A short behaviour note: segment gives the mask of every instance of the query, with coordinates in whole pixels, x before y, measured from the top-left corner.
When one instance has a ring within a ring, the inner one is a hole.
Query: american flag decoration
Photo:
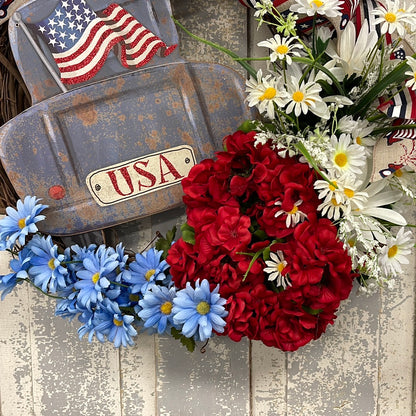
[[[74,84],[86,81],[94,77],[104,64],[107,57],[113,47],[119,44],[118,53],[122,65],[128,68],[136,68],[148,63],[160,49],[164,57],[174,50],[176,45],[168,46],[160,39],[143,26],[130,14],[117,4],[111,4],[107,9],[96,13],[88,6],[85,0],[60,0],[54,10],[47,18],[33,25],[38,34],[42,37],[49,48],[60,72],[61,80],[64,84]]]
[[[167,56],[175,49],[177,45],[173,45],[168,47],[165,43],[139,23],[131,14],[117,4],[113,3],[101,13],[106,16],[105,21],[118,31],[122,38],[121,42],[116,45],[116,52],[123,66],[133,69],[141,66],[149,62],[159,49],[162,49],[163,56]]]

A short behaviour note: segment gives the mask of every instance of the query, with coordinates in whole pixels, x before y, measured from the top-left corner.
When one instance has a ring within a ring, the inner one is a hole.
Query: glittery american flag
[[[61,0],[48,17],[34,25],[35,29],[46,42],[59,69],[62,82],[66,84],[74,84],[91,79],[102,68],[108,55],[113,47],[117,45],[117,53],[123,66],[130,68],[136,68],[148,63],[160,49],[164,57],[174,50],[176,45],[168,46],[160,39],[138,22],[135,17],[117,4],[112,4],[104,10],[96,13],[88,6],[85,0]]]

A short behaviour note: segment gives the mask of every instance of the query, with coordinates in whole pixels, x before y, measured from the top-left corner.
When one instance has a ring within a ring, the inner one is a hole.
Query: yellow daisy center
[[[276,95],[276,91],[275,88],[271,87],[268,87],[265,91],[261,97],[259,97],[259,100],[262,101],[266,99],[269,100],[273,99]]]
[[[138,294],[130,294],[129,296],[129,300],[132,302],[137,302],[141,299],[140,298]]]
[[[166,301],[163,305],[161,305],[160,309],[163,314],[168,315],[170,314],[173,306],[171,302],[170,301]]]
[[[349,198],[353,198],[355,194],[353,190],[348,188],[345,188],[344,190],[344,194]]]
[[[324,2],[319,0],[314,0],[310,2],[310,5],[314,5],[318,8],[322,7],[324,4]]]
[[[403,171],[400,169],[399,169],[395,171],[394,174],[396,177],[402,177],[403,175]]]
[[[93,274],[92,278],[91,278],[94,284],[96,284],[98,281],[100,276],[99,273],[94,273],[96,274]]]
[[[282,272],[285,267],[284,263],[282,262],[276,265],[276,270],[280,273]]]
[[[355,245],[355,241],[351,239],[352,240],[348,240],[348,242],[347,242],[350,247],[354,247]]]
[[[19,220],[17,224],[18,224],[19,228],[22,229],[26,226],[26,222],[25,218],[23,218]]]
[[[348,159],[346,154],[344,153],[340,153],[336,154],[334,161],[336,165],[342,168],[345,167],[348,162]]]
[[[123,321],[119,320],[118,321],[115,317],[113,320],[114,325],[118,326],[119,327],[123,325]]]
[[[151,269],[147,271],[144,277],[145,277],[145,278],[148,282],[153,275],[154,275],[155,271],[155,269]]]
[[[414,72],[414,79],[416,82],[416,72]]]
[[[52,258],[48,261],[48,267],[52,270],[56,269],[55,268],[54,261],[56,259]]]
[[[333,192],[335,191],[337,186],[337,182],[336,181],[332,181],[332,183],[329,183],[328,186],[329,190]]]
[[[299,209],[295,204],[292,209],[286,214],[291,215],[292,215],[297,213]]]
[[[277,45],[276,52],[279,54],[285,55],[289,50],[289,47],[286,45],[279,45],[278,47]]]
[[[387,12],[389,13],[386,13],[384,17],[387,22],[389,23],[393,23],[395,22],[397,18],[395,14],[391,12]]]
[[[356,142],[358,145],[362,145],[362,138],[359,136],[356,137]]]
[[[302,102],[304,98],[304,94],[300,91],[297,91],[293,93],[292,97],[295,102]]]
[[[210,309],[210,305],[206,302],[205,301],[201,301],[197,306],[196,308],[197,312],[201,315],[205,315],[209,313]]]
[[[338,206],[340,205],[335,198],[332,198],[331,200],[331,204],[334,206]]]
[[[396,256],[398,251],[398,249],[397,245],[393,245],[393,246],[389,248],[388,253],[388,258],[392,258]]]

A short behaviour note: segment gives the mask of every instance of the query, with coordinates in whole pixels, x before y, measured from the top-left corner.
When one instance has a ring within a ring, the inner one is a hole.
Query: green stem
[[[20,281],[25,281],[29,283],[35,288],[43,294],[51,298],[58,299],[66,299],[66,298],[58,296],[55,296],[43,291],[42,289],[35,285],[33,281],[32,281],[28,278],[24,278],[26,279],[16,279]]]
[[[361,115],[366,113],[368,109],[371,105],[380,95],[386,88],[392,84],[398,84],[406,79],[405,73],[409,68],[407,62],[402,62],[381,80],[370,89],[361,99],[358,103],[350,107],[350,115]],[[416,54],[412,56],[416,58]]]
[[[110,283],[115,285],[118,286],[122,287],[127,288],[130,286],[126,285],[116,282],[112,281],[110,281]]]
[[[332,73],[332,72],[317,62],[315,60],[302,57],[292,57],[292,60],[295,62],[305,63],[306,64],[321,71],[327,75],[332,81],[340,93],[341,95],[345,96],[347,95],[344,90],[344,89],[340,83]]]
[[[172,16],[171,17],[174,23],[178,26],[186,33],[193,38],[203,43],[223,52],[228,55],[234,60],[235,60],[245,69],[246,69],[249,74],[256,78],[257,73],[253,67],[244,61],[238,60],[241,58],[237,54],[228,49],[223,47],[220,45],[200,37],[192,33],[188,30],[177,20]]]
[[[323,173],[316,163],[316,162],[309,153],[303,144],[299,142],[294,145],[296,149],[298,149],[301,153],[307,160],[318,174],[326,181],[332,186],[336,189],[338,189],[338,187],[335,183],[331,182],[327,176]]]
[[[389,132],[401,130],[407,130],[416,129],[416,124],[409,124],[407,125],[389,126],[382,128],[374,130],[372,133],[374,136]]]

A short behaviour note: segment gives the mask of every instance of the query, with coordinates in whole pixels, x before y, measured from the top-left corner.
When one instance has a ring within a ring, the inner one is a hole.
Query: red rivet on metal
[[[56,185],[49,188],[48,193],[51,198],[57,200],[64,198],[66,193],[64,188],[60,185]]]

